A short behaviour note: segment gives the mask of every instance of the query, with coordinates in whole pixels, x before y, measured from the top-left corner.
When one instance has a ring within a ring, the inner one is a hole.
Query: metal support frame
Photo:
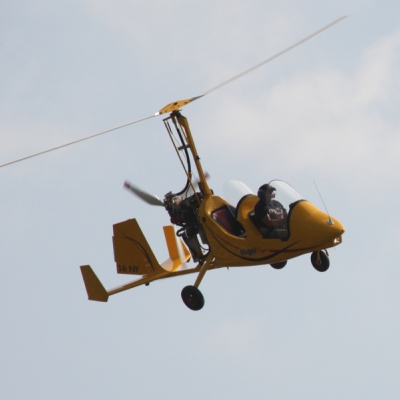
[[[212,262],[214,261],[214,257],[210,252],[209,254],[201,267],[198,275],[196,280],[194,284],[195,287],[198,288],[204,276],[208,269],[212,266]]]

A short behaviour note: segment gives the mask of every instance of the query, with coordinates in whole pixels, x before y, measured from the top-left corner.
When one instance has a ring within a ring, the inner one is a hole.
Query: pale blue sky
[[[227,179],[243,180],[252,189],[274,178],[286,180],[303,196],[323,208],[312,180],[316,180],[329,211],[347,227],[341,246],[330,251],[331,267],[324,275],[313,270],[308,255],[291,261],[279,272],[268,266],[207,272],[201,286],[206,301],[204,309],[195,313],[186,308],[180,298],[181,289],[195,280],[194,275],[158,282],[111,297],[106,304],[88,301],[78,266],[90,264],[108,289],[130,279],[116,274],[111,240],[113,223],[136,217],[160,262],[168,257],[161,227],[169,223],[165,210],[144,204],[122,189],[125,178],[160,197],[184,186],[184,177],[160,117],[50,154],[1,169],[0,292],[1,344],[0,399],[175,399],[378,399],[395,399],[399,392],[400,327],[398,201],[399,196],[400,102],[400,4],[388,1],[218,1],[83,1],[2,2],[0,17],[0,109],[0,164],[152,114],[171,101],[196,95],[263,60],[344,14],[350,17],[309,42],[234,83],[185,108],[205,170],[211,174],[210,185],[218,195]]]

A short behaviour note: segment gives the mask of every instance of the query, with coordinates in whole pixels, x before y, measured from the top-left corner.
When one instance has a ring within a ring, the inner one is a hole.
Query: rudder
[[[113,238],[114,256],[118,274],[150,275],[155,273],[164,271],[158,262],[138,224],[135,218],[126,221],[112,225],[114,234]]]

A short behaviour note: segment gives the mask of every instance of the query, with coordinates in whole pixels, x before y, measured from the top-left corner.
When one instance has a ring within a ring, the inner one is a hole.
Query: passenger
[[[258,195],[260,199],[257,203],[254,210],[255,218],[255,223],[261,233],[267,238],[275,238],[282,237],[282,233],[286,234],[287,211],[280,202],[274,199],[276,194],[275,191],[276,189],[268,184],[263,184],[258,191]],[[277,230],[280,230],[280,235]]]

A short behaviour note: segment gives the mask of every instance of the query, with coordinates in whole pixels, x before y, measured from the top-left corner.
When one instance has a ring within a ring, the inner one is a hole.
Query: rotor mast
[[[183,131],[186,144],[184,147],[189,149],[192,155],[192,157],[195,163],[199,178],[199,186],[200,190],[204,196],[211,196],[212,193],[207,183],[206,179],[194,141],[187,119],[187,118],[181,115],[180,110],[185,105],[204,96],[202,95],[191,98],[170,103],[160,110],[157,114],[160,115],[170,113],[170,117],[173,121],[178,130],[178,124]],[[190,176],[187,177],[190,179]]]
[[[181,115],[179,111],[176,111],[171,114],[172,118],[177,120],[178,123],[183,129],[188,146],[192,154],[193,159],[195,163],[199,178],[199,187],[201,191],[204,196],[211,196],[212,194],[207,182],[200,160],[191,132],[187,118]]]

